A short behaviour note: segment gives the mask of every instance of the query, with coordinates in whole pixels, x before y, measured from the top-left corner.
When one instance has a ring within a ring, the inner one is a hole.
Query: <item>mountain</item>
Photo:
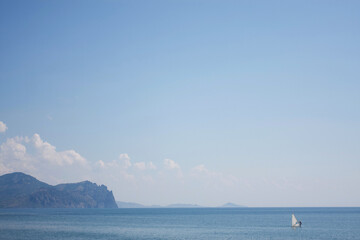
[[[116,202],[119,209],[120,208],[147,208],[147,206],[137,203],[129,202],[124,202],[118,201]]]
[[[228,202],[230,203],[227,203],[219,207],[226,208],[243,208],[247,206],[238,205],[233,203]]]
[[[179,203],[175,204],[163,205],[164,206],[158,205],[143,205],[138,203],[132,202],[125,202],[117,201],[118,208],[204,208],[204,206],[202,206],[195,204],[185,204]],[[219,206],[219,208],[245,208],[246,206],[234,204],[229,202],[223,205]]]
[[[107,190],[107,187],[103,185],[99,186],[94,183],[87,181],[77,183],[61,184],[54,186],[44,183],[29,175],[20,172],[16,172],[0,176],[0,208],[117,208],[117,206],[112,192]]]
[[[158,205],[143,205],[138,203],[130,202],[125,202],[117,201],[118,208],[199,208],[203,207],[198,205],[192,204],[172,204],[164,206]]]
[[[195,204],[171,204],[166,206],[168,208],[199,208],[203,207]]]

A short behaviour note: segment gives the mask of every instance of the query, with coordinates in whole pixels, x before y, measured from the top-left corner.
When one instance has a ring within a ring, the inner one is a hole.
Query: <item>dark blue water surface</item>
[[[264,239],[282,240],[287,239],[313,239],[322,240],[337,239],[342,240],[349,239],[360,240],[360,208],[228,208],[171,209],[161,208],[163,209],[0,209],[0,239],[12,240],[19,239],[55,240],[62,239],[72,240],[89,239],[104,239],[108,240],[117,239],[215,239],[247,239],[251,240]],[[303,227],[295,229],[290,227],[292,212],[303,222]]]

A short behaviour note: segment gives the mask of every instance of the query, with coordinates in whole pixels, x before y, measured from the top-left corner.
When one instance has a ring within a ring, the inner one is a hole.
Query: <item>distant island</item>
[[[99,186],[96,184],[89,181],[85,181],[77,183],[60,184],[55,186],[42,182],[31,176],[20,172],[16,172],[0,176],[0,208],[118,208],[111,190],[110,192],[105,185]]]
[[[159,205],[145,205],[133,202],[127,202],[117,201],[118,208],[208,208],[208,207],[195,204],[179,204],[181,203],[176,204],[172,204],[163,206]],[[239,205],[232,203],[226,203],[226,204],[216,207],[219,208],[246,208],[246,206]]]
[[[228,208],[246,208],[246,206],[236,204],[232,203],[228,202],[230,203],[227,203],[219,207]]]

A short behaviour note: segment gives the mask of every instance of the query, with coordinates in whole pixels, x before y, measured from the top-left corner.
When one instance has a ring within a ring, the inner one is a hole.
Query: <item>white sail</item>
[[[299,227],[300,225],[296,218],[294,214],[292,214],[292,227]]]

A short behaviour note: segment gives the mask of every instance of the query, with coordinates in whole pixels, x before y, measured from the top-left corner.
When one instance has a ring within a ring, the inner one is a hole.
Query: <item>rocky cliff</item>
[[[0,176],[0,208],[118,208],[112,192],[108,190],[106,186],[103,185],[99,186],[97,184],[86,181],[77,183],[61,184],[54,186],[44,183],[29,175],[23,173],[17,172]]]

